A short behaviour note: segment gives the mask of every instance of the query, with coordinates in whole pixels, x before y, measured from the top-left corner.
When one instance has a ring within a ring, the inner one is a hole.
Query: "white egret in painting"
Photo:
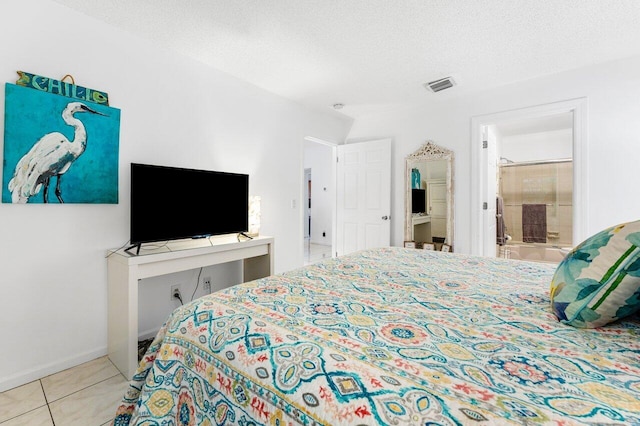
[[[106,115],[92,109],[80,102],[70,102],[62,113],[62,117],[65,122],[74,128],[74,138],[71,142],[66,136],[58,132],[48,133],[35,143],[29,151],[17,163],[13,177],[8,184],[8,189],[12,192],[12,203],[26,203],[29,198],[37,194],[43,186],[43,202],[48,203],[48,191],[51,178],[55,176],[57,180],[55,194],[60,203],[64,203],[60,186],[61,177],[71,166],[85,150],[87,143],[87,135],[84,125],[78,118],[74,117],[75,113],[87,112],[93,114]]]

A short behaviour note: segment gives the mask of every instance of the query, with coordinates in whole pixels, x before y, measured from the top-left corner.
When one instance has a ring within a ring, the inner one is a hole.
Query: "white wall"
[[[507,86],[462,98],[439,102],[434,105],[359,118],[352,128],[348,139],[392,137],[395,142],[395,168],[392,179],[392,219],[392,241],[394,245],[402,245],[403,214],[404,157],[412,152],[428,139],[455,152],[455,225],[454,248],[460,252],[470,252],[471,206],[471,160],[471,117],[585,97],[588,102],[586,149],[588,155],[586,167],[589,177],[586,195],[589,207],[584,214],[585,226],[588,233],[592,234],[606,227],[638,218],[640,199],[634,196],[632,191],[640,148],[640,56],[623,60],[576,70]]]
[[[311,168],[311,178],[312,182],[311,191],[311,230],[310,241],[316,244],[331,245],[332,239],[332,217],[335,206],[335,178],[332,174],[332,147],[315,142],[305,141],[304,160],[304,168]]]
[[[250,194],[262,196],[262,234],[275,236],[275,271],[280,272],[303,265],[301,210],[291,208],[291,199],[299,206],[302,183],[303,138],[309,136],[343,142],[351,121],[311,111],[172,52],[159,50],[149,43],[48,0],[26,0],[0,4],[0,76],[5,82],[16,83],[16,69],[59,79],[66,74],[72,74],[77,85],[107,91],[111,106],[121,109],[119,197],[118,205],[0,205],[0,325],[3,335],[0,351],[0,391],[10,388],[106,354],[107,326],[107,284],[105,250],[126,244],[129,232],[129,162],[141,162],[246,173],[250,174]],[[192,270],[177,277],[168,277],[156,284],[166,290],[158,296],[158,312],[176,306],[168,298],[168,286],[176,279],[195,288],[194,274]],[[234,273],[233,265],[218,278],[213,277],[214,286]],[[142,329],[153,328],[154,318],[146,323],[141,317]],[[0,96],[0,108],[4,111],[4,96]],[[143,282],[143,299],[149,283]],[[150,299],[149,312],[156,308]]]
[[[499,137],[498,144],[501,150],[499,156],[504,157],[514,162],[548,160],[549,159],[563,159],[572,158],[573,129],[561,129],[556,130]]]

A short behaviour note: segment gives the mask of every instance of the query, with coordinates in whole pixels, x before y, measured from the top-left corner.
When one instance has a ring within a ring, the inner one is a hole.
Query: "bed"
[[[236,286],[183,305],[171,314],[144,356],[115,415],[114,425],[352,425],[583,424],[640,425],[640,321],[637,315],[597,329],[579,329],[560,323],[550,310],[549,285],[556,265],[394,247],[366,250]]]

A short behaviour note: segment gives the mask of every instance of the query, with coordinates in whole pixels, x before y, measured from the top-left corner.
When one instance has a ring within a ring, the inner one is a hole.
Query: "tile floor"
[[[314,263],[323,259],[331,257],[331,246],[312,243],[311,244],[309,239],[305,238],[304,247],[305,245],[304,264],[306,265]]]
[[[128,386],[128,382],[106,356],[105,356],[4,392],[0,394],[0,426],[97,426],[110,425],[120,401]]]
[[[0,393],[0,426],[101,426],[110,424],[121,399],[128,385],[128,381],[120,373],[106,356],[43,378],[7,391]],[[331,257],[331,246],[313,244],[306,238],[305,243],[305,264],[310,264]]]

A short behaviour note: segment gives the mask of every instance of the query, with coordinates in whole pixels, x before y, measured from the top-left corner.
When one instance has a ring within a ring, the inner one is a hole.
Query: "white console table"
[[[411,240],[418,242],[425,242],[430,243],[432,242],[431,221],[431,215],[412,215]]]
[[[213,245],[206,240],[207,246],[192,247],[199,242],[177,242],[162,249],[139,255],[133,255],[123,250],[108,250],[108,357],[125,377],[132,379],[138,365],[138,280],[182,271],[239,260],[243,260],[243,282],[268,276],[273,274],[274,238],[261,236],[239,242],[234,235],[233,238],[211,238]]]

